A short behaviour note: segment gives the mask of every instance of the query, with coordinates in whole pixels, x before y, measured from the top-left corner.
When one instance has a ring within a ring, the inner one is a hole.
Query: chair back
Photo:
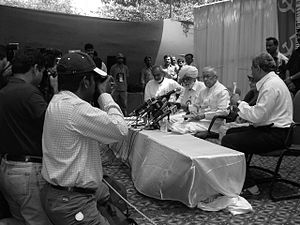
[[[296,124],[298,123],[298,125],[294,127],[292,135],[292,144],[300,146],[300,89],[296,94],[293,100],[293,119]]]
[[[294,122],[299,123],[300,123],[300,90],[299,90],[294,97],[293,102],[293,118]]]

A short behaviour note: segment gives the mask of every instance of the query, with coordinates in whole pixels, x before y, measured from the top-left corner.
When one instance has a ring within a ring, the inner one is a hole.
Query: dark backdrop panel
[[[88,42],[94,44],[95,49],[100,57],[106,62],[108,56],[115,56],[119,51],[125,55],[130,72],[129,86],[134,86],[138,84],[140,71],[143,66],[143,60],[146,55],[152,56],[154,63],[159,48],[162,34],[163,25],[163,21],[151,22],[130,22],[111,20],[80,16],[25,9],[4,6],[0,6],[0,43],[5,44],[12,42],[19,42],[20,46],[47,47],[58,48],[65,52],[70,49],[83,49],[84,44]]]

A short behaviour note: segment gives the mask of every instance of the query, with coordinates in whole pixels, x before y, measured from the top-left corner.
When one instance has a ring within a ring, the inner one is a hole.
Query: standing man
[[[42,139],[43,145],[43,163],[42,176],[48,183],[42,191],[42,202],[48,216],[55,225],[70,225],[74,224],[99,225],[108,225],[107,220],[97,211],[97,202],[96,191],[105,193],[106,189],[102,182],[103,172],[101,161],[100,144],[110,144],[122,140],[129,132],[120,108],[113,100],[110,94],[106,93],[107,87],[109,83],[109,79],[103,80],[108,76],[105,72],[96,67],[92,59],[85,53],[78,52],[64,55],[57,66],[58,78],[58,83],[60,92],[54,96],[50,102],[46,113]],[[89,103],[92,99],[96,88],[99,93],[98,101],[100,109],[93,106]]]
[[[8,61],[7,56],[7,50],[6,46],[2,45],[0,45],[0,89],[6,85],[8,81],[8,79],[12,74],[11,67],[11,63]]]
[[[164,76],[167,78],[174,79],[172,80],[177,80],[177,75],[175,71],[175,65],[174,67],[171,63],[171,56],[169,55],[165,55],[164,58],[164,64],[162,65],[162,69],[164,70],[166,75]]]
[[[287,85],[291,93],[292,93],[295,95],[300,89],[300,46],[295,50],[294,50],[286,67],[286,77],[285,82]],[[300,29],[298,29],[297,32],[297,42],[300,43]]]
[[[140,81],[143,88],[144,89],[146,84],[149,83],[147,82],[153,79],[152,70],[152,58],[150,56],[146,56],[144,59],[145,66],[143,68],[141,72],[141,74]]]
[[[115,88],[112,94],[113,97],[116,102],[120,107],[121,108],[124,115],[127,116],[127,80],[129,77],[129,70],[127,66],[126,64],[125,66],[125,57],[122,53],[118,53],[116,57],[117,63],[116,63],[111,67],[110,71],[110,75],[114,77],[115,83]]]
[[[102,70],[106,72],[107,72],[107,68],[105,64],[101,58],[97,56],[99,55],[98,54],[95,50],[93,45],[89,43],[88,43],[86,44],[85,44],[84,48],[84,52],[91,56],[92,57],[97,67]]]
[[[147,100],[161,96],[173,90],[178,89],[182,90],[184,88],[172,79],[166,78],[165,75],[166,73],[161,66],[153,66],[152,71],[152,72],[154,79],[149,81],[146,85],[145,90],[144,99],[145,103]],[[170,97],[169,101],[175,102],[176,98],[174,94]]]
[[[269,37],[267,38],[266,39],[266,51],[272,56],[274,60],[276,65],[276,69],[275,71],[284,81],[285,77],[285,67],[288,62],[288,58],[286,56],[279,52],[278,47],[279,42],[278,41],[275,37]]]
[[[42,158],[42,132],[44,120],[44,116],[47,106],[47,104],[37,87],[41,80],[45,66],[43,57],[38,50],[27,49],[17,51],[12,63],[12,68],[13,76],[5,87],[0,90],[0,134],[1,138],[0,153],[2,155],[0,171],[0,188],[9,205],[13,217],[21,224],[40,225],[47,225],[51,224],[41,205],[40,194],[40,190],[46,182],[41,178]]]
[[[194,62],[193,55],[192,53],[188,53],[184,56],[185,58],[186,65],[188,65],[195,66]]]

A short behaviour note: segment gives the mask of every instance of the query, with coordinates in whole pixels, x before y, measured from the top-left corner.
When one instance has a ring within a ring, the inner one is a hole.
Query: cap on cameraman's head
[[[124,60],[125,56],[121,53],[119,53],[116,55],[116,59],[123,58]]]
[[[72,52],[64,55],[59,61],[59,62],[57,66],[57,71],[59,75],[72,75],[85,73],[94,71],[97,74],[103,77],[104,77],[108,76],[106,72],[96,67],[96,66],[93,60],[88,54],[81,52]]]
[[[195,66],[185,65],[180,69],[178,76],[179,76],[179,79],[183,79],[181,78],[186,77],[197,78],[198,76],[198,70]]]

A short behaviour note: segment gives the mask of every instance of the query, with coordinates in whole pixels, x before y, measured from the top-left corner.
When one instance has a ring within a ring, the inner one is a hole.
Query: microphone
[[[160,113],[158,113],[158,115],[151,120],[151,123],[154,124],[158,122],[164,118],[165,117],[171,114],[176,112],[177,110],[177,106],[175,105],[173,105],[169,107],[165,107],[164,109],[160,110],[159,109]]]
[[[165,99],[169,100],[170,96],[175,93],[181,91],[181,88],[175,88],[175,89],[170,91],[163,95],[157,97],[158,99],[162,99],[167,98]]]
[[[128,115],[130,116],[137,116],[145,113],[145,112],[151,105],[154,101],[155,99],[153,98],[151,99],[149,99],[145,102],[139,106],[133,111]]]

